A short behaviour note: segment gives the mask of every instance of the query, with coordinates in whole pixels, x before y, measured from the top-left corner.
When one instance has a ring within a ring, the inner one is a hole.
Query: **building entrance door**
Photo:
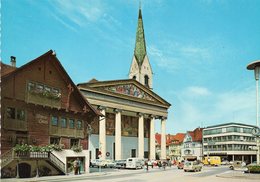
[[[136,149],[132,149],[131,152],[131,157],[134,157],[132,158],[136,157]]]

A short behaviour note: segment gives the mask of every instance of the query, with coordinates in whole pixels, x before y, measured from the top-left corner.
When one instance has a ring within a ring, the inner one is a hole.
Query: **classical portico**
[[[132,80],[122,80],[98,82],[97,81],[80,84],[78,86],[81,92],[93,106],[100,110],[100,111],[105,117],[93,122],[92,128],[93,126],[94,131],[90,139],[96,135],[98,136],[98,140],[89,141],[92,148],[92,159],[96,158],[95,151],[97,150],[101,151],[101,159],[113,159],[117,160],[132,157],[155,159],[155,122],[160,122],[161,126],[162,140],[161,158],[166,160],[166,142],[165,133],[166,127],[167,109],[169,108],[170,104],[154,93],[152,91],[135,80],[131,79]]]

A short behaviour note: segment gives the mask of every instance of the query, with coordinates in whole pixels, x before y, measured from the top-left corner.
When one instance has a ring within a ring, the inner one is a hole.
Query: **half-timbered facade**
[[[12,66],[1,63],[1,126],[1,151],[2,155],[1,157],[2,177],[30,177],[40,175],[44,175],[65,174],[71,172],[71,163],[78,156],[82,163],[81,170],[86,172],[88,168],[88,136],[87,129],[88,125],[93,119],[99,115],[99,112],[95,110],[81,94],[57,58],[54,52],[51,50],[46,53],[24,65],[18,68],[15,67],[15,57],[11,57]]]

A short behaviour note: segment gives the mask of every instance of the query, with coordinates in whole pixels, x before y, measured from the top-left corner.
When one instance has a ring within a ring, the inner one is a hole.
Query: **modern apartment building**
[[[204,151],[203,152],[204,156],[221,156],[222,159],[226,159],[229,161],[239,160],[240,161],[245,161],[246,163],[250,163],[256,160],[256,152],[253,147],[256,146],[256,140],[252,133],[252,128],[255,126],[251,125],[238,123],[227,123],[206,127],[203,131],[203,147]]]

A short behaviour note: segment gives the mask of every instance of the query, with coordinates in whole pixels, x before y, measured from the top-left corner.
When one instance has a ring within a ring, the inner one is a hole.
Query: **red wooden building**
[[[22,66],[18,68],[15,67],[16,62],[15,57],[11,57],[11,66],[1,63],[1,155],[1,173],[2,177],[31,177],[39,175],[44,175],[65,174],[71,172],[71,162],[77,158],[81,159],[81,171],[87,171],[89,157],[88,146],[88,124],[100,115],[88,102],[79,91],[57,58],[54,51],[51,50],[46,53]]]

